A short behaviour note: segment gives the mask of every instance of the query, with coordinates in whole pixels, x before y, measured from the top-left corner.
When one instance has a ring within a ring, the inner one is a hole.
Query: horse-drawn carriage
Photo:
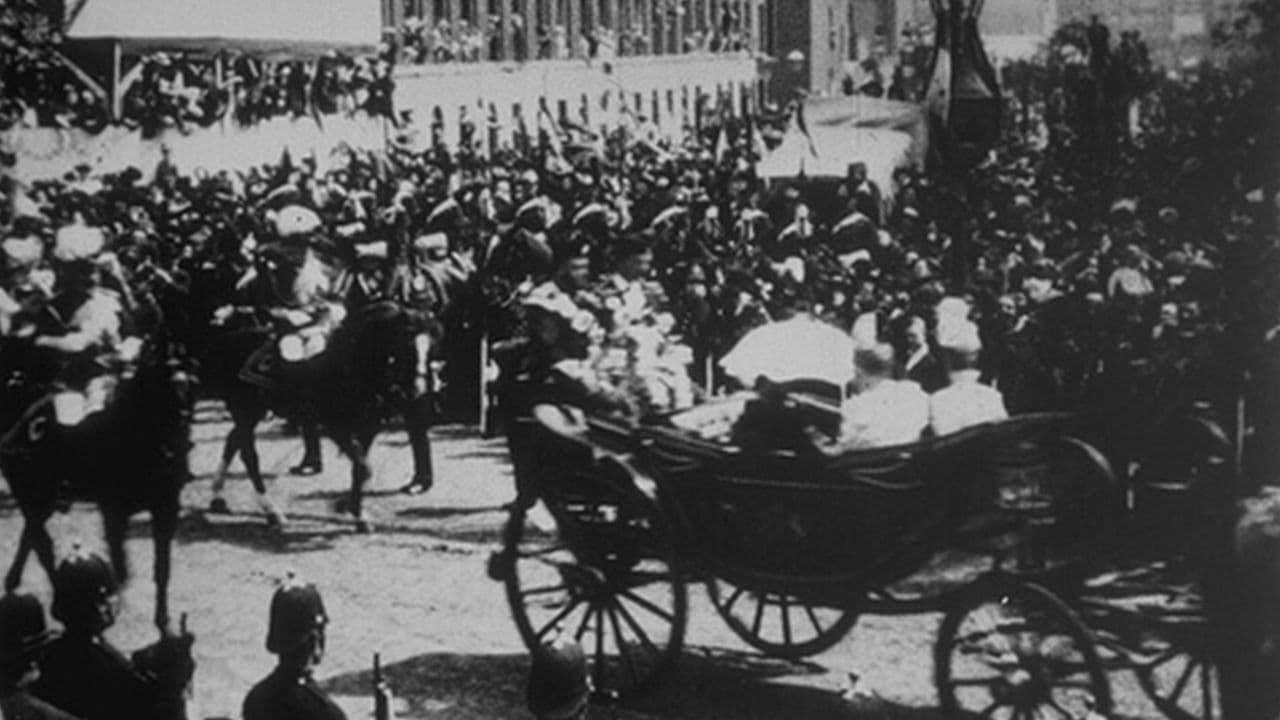
[[[1188,416],[1171,423],[1166,443],[1193,450],[1161,464],[1145,458],[1127,458],[1120,473],[1090,439],[1109,432],[1097,418],[1058,414],[1023,416],[908,445],[852,452],[837,459],[702,439],[679,417],[645,427],[585,416],[563,406],[541,405],[519,430],[533,438],[517,461],[533,480],[541,507],[515,506],[490,572],[504,584],[518,630],[531,649],[559,632],[575,638],[588,650],[596,691],[618,698],[652,689],[671,670],[681,652],[687,622],[689,585],[704,583],[717,612],[742,640],[768,655],[800,659],[836,645],[862,614],[944,613],[934,650],[936,683],[943,712],[989,717],[1083,717],[1112,710],[1109,671],[1131,668],[1154,703],[1170,717],[1212,717],[1219,707],[1212,647],[1195,575],[1178,558],[1197,540],[1188,523],[1201,523],[1204,488],[1213,487],[1229,456],[1230,445],[1212,422]],[[1178,548],[1150,541],[1155,529],[1144,517],[1180,524]]]

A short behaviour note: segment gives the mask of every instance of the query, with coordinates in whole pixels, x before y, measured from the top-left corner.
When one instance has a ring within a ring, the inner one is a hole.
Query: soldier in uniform
[[[52,613],[64,626],[63,635],[49,645],[40,662],[41,676],[32,689],[35,696],[86,720],[117,720],[121,718],[179,718],[185,715],[183,692],[195,667],[190,658],[189,636],[179,655],[152,652],[135,654],[135,662],[127,658],[102,636],[116,620],[117,588],[112,568],[102,557],[77,549],[56,568],[53,580],[54,594]],[[163,647],[167,640],[162,640],[156,647]]]
[[[323,659],[325,647],[325,630],[328,618],[320,593],[314,585],[300,583],[290,577],[274,594],[271,601],[266,649],[279,657],[276,668],[248,692],[241,710],[244,720],[346,720],[345,713],[313,682],[312,671]]]
[[[35,596],[23,594],[8,594],[0,599],[0,717],[18,720],[76,720],[73,716],[32,695],[29,688],[40,675],[34,656],[38,649],[48,638],[43,609]]]

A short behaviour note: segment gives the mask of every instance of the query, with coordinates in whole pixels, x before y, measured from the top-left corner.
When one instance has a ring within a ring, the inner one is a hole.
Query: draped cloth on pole
[[[844,177],[851,162],[862,162],[867,165],[869,178],[883,189],[893,188],[893,172],[899,167],[922,166],[928,147],[928,124],[921,107],[906,103],[857,96],[845,98],[807,100],[805,106],[805,125],[809,131],[807,137],[795,120],[790,123],[779,145],[766,155],[757,166],[759,177],[770,179],[790,179],[802,174],[808,177]]]

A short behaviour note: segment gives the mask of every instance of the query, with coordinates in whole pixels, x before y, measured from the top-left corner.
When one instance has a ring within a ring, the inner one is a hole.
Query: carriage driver
[[[325,649],[325,630],[328,618],[321,595],[314,585],[302,583],[290,575],[271,598],[266,649],[279,657],[276,668],[250,690],[243,703],[242,714],[244,720],[275,720],[286,718],[297,720],[346,720],[345,713],[313,682],[312,671],[321,662]]]

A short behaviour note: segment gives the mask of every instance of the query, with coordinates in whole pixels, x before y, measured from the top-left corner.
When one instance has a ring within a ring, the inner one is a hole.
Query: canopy
[[[261,55],[277,53],[293,56],[319,54],[331,49],[366,51],[374,49],[382,36],[379,5],[359,0],[144,0],[89,0],[66,32],[71,40],[109,39],[120,43],[125,53],[164,50],[203,51],[240,50]]]
[[[834,125],[810,125],[808,137],[794,120],[780,144],[759,163],[757,170],[760,177],[768,179],[785,179],[803,175],[810,178],[823,177],[845,177],[850,163],[861,162],[866,164],[869,178],[880,187],[888,189],[893,187],[893,172],[898,168],[912,165],[911,154],[914,139],[906,132],[889,129]]]
[[[749,331],[719,363],[731,375],[749,386],[762,376],[776,382],[781,382],[804,379],[819,380],[841,387],[853,377],[854,342],[851,335],[836,327],[801,314],[788,320],[767,324]]]

